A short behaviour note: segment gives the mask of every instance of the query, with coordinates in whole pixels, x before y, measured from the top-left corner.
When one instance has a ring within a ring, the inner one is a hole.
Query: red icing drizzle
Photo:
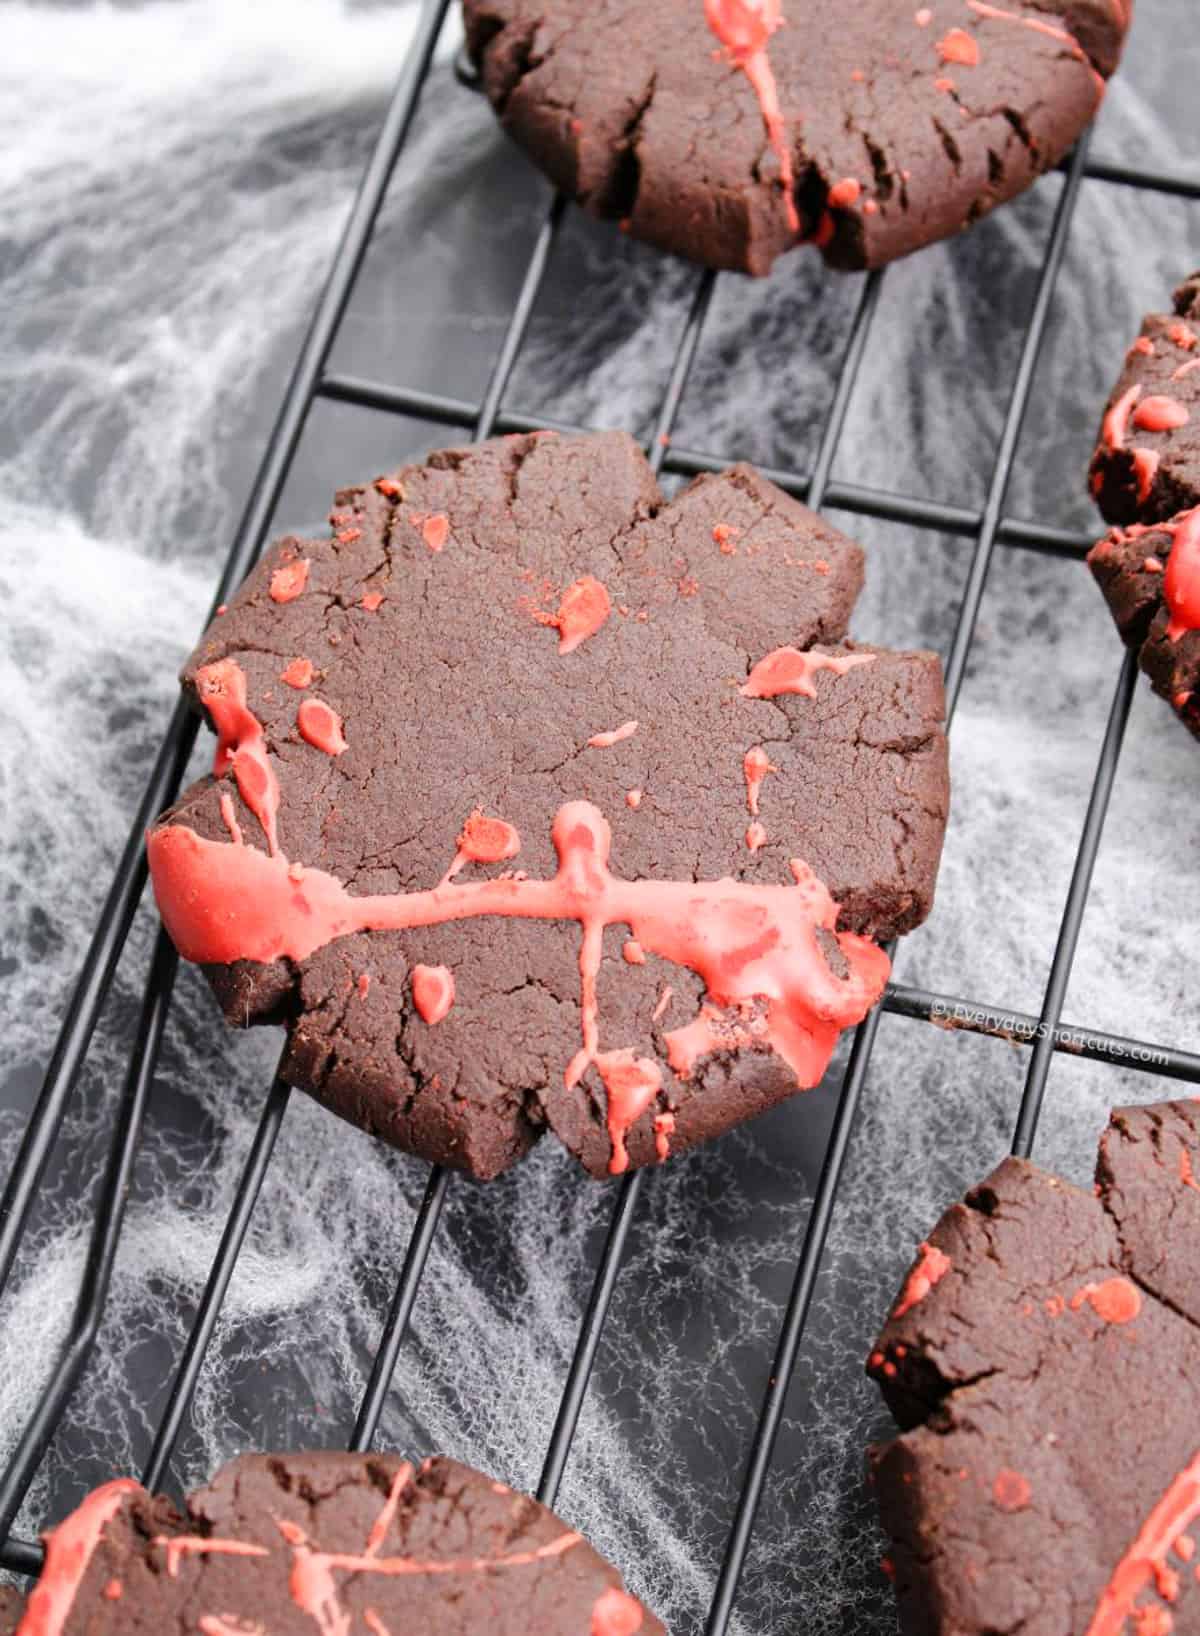
[[[1129,421],[1133,408],[1141,397],[1141,385],[1135,383],[1121,396],[1104,417],[1102,428],[1102,440],[1110,450],[1119,451],[1126,447]]]
[[[294,689],[303,690],[311,684],[314,672],[314,668],[310,660],[302,657],[298,657],[290,662],[279,676],[281,681]]]
[[[793,233],[799,232],[801,224],[794,197],[795,176],[786,125],[779,102],[777,87],[767,52],[768,41],[784,21],[780,0],[705,0],[705,14],[708,26],[725,48],[732,63],[745,74],[757,96],[770,145],[777,158],[788,226]]]
[[[643,1623],[643,1610],[641,1604],[624,1591],[616,1587],[610,1587],[603,1592],[594,1604],[591,1617],[590,1636],[636,1636]]]
[[[980,16],[991,20],[1011,22],[1044,34],[1067,45],[1075,57],[1084,62],[1089,61],[1078,40],[1070,32],[1038,18],[1026,17],[980,0],[967,0],[968,6]]]
[[[584,576],[567,587],[563,594],[557,613],[553,615],[541,614],[536,616],[540,622],[557,628],[560,635],[558,654],[565,655],[573,651],[602,627],[610,615],[612,604],[606,587],[592,576]]]
[[[1089,1283],[1081,1287],[1071,1298],[1069,1304],[1072,1311],[1078,1311],[1086,1301],[1103,1322],[1118,1325],[1130,1322],[1138,1316],[1141,1306],[1141,1296],[1135,1285],[1122,1276],[1117,1276],[1095,1283]]]
[[[919,1258],[917,1264],[910,1272],[892,1314],[893,1319],[901,1317],[923,1300],[951,1268],[951,1259],[942,1251],[925,1240],[919,1247]]]
[[[631,1047],[612,1051],[590,1053],[590,1059],[596,1067],[604,1083],[607,1099],[607,1124],[612,1150],[608,1168],[611,1174],[621,1174],[628,1168],[629,1158],[625,1139],[630,1129],[653,1103],[662,1085],[661,1067],[654,1059],[636,1056]]]
[[[270,581],[269,594],[274,601],[281,604],[290,602],[299,596],[306,588],[310,564],[308,559],[300,559],[283,564],[274,571]]]
[[[1166,1492],[1150,1513],[1132,1544],[1120,1561],[1100,1597],[1085,1636],[1120,1636],[1128,1619],[1135,1618],[1135,1599],[1152,1580],[1163,1595],[1176,1577],[1167,1565],[1167,1555],[1188,1525],[1200,1512],[1200,1453],[1173,1480]]]
[[[364,930],[402,930],[488,916],[580,922],[582,1047],[566,1070],[565,1083],[574,1086],[592,1063],[617,1086],[625,1110],[644,1093],[652,1064],[637,1064],[641,1079],[636,1088],[628,1072],[632,1051],[599,1052],[597,984],[605,926],[623,923],[645,950],[696,972],[706,984],[710,1007],[762,1007],[752,1042],[777,1051],[804,1087],[820,1081],[841,1029],[860,1020],[882,993],[890,967],[886,955],[868,940],[850,933],[834,934],[850,970],[846,980],[833,976],[817,938],[818,928],[835,933],[838,910],[827,889],[805,866],[793,860],[796,886],[723,881],[626,880],[610,872],[610,826],[592,803],[574,801],[561,806],[551,828],[560,868],[551,879],[497,878],[387,895],[352,896],[333,875],[308,868],[295,880],[284,857],[269,858],[253,848],[205,840],[183,825],[168,825],[150,834],[148,848],[155,893],[165,925],[183,956],[198,963],[228,964],[242,958],[268,963],[282,956],[300,961],[335,938]],[[729,1049],[728,1039],[712,1044],[693,1041],[692,1061],[706,1049]],[[675,1061],[683,1030],[667,1037],[670,1060]],[[460,838],[460,860],[472,835],[472,819]],[[488,819],[511,837],[520,844],[511,826]],[[512,854],[487,848],[488,861]]]
[[[631,720],[614,729],[595,734],[588,739],[587,743],[589,747],[598,748],[608,748],[632,736],[637,732],[639,724],[636,720]]]
[[[1183,378],[1192,372],[1200,368],[1200,358],[1196,358],[1184,363],[1174,370],[1171,377],[1172,381],[1177,381]]]
[[[813,677],[818,671],[829,670],[840,677],[856,666],[874,663],[876,655],[860,654],[837,656],[782,647],[769,653],[754,666],[740,691],[743,696],[757,698],[771,698],[785,694],[795,694],[810,698],[817,697]]]
[[[1156,349],[1152,340],[1148,337],[1143,335],[1138,337],[1131,345],[1130,351],[1149,356],[1156,356]]]
[[[765,751],[759,746],[755,746],[746,753],[743,763],[743,767],[747,788],[747,806],[751,815],[757,817],[759,813],[759,802],[762,785],[767,773],[779,771],[770,761]]]
[[[1170,616],[1167,628],[1168,639],[1175,643],[1186,633],[1200,628],[1200,507],[1183,514],[1162,528],[1172,536],[1173,543],[1163,579],[1163,592]]]
[[[246,676],[234,659],[226,659],[199,669],[195,677],[198,694],[217,733],[218,742],[213,765],[213,776],[220,779],[231,767],[240,794],[263,828],[272,857],[278,852],[277,819],[279,800],[278,782],[268,756],[262,725],[247,707]]]
[[[979,44],[975,37],[960,28],[953,28],[936,44],[939,56],[943,62],[970,67],[978,66],[981,56]]]
[[[200,1536],[157,1536],[152,1543],[166,1550],[166,1570],[169,1577],[177,1579],[181,1560],[184,1556],[197,1555],[223,1555],[253,1557],[269,1556],[270,1552],[264,1547],[247,1542],[229,1539],[217,1539]]]
[[[331,756],[337,756],[345,752],[348,747],[344,736],[342,720],[334,710],[323,701],[313,698],[307,698],[300,704],[297,716],[297,726],[302,737],[312,746]]]
[[[220,1616],[208,1614],[201,1616],[198,1621],[198,1628],[202,1636],[268,1636],[264,1628],[259,1622],[244,1623],[231,1616]]]
[[[1133,415],[1134,424],[1141,429],[1153,432],[1163,432],[1179,428],[1190,422],[1189,410],[1177,400],[1164,396],[1151,396],[1140,402]]]
[[[1200,1186],[1195,1179],[1189,1149],[1181,1147],[1179,1157],[1179,1174],[1181,1184],[1200,1192]]]
[[[243,841],[242,831],[237,820],[233,799],[229,792],[223,791],[220,797],[220,809],[222,818],[234,844],[241,845]]]
[[[129,1479],[117,1479],[97,1489],[47,1537],[45,1565],[40,1580],[32,1592],[15,1636],[60,1636],[71,1613],[75,1598],[101,1540],[105,1526],[118,1512],[126,1498],[142,1494],[141,1486]]]
[[[455,995],[455,980],[452,972],[445,966],[430,966],[419,964],[413,968],[411,983],[413,1002],[419,1014],[425,1023],[432,1026],[443,1020],[453,1006]]]
[[[1030,1504],[1031,1490],[1028,1481],[1022,1474],[1008,1468],[1003,1468],[998,1472],[992,1487],[993,1500],[998,1508],[1007,1512],[1015,1512],[1025,1508]]]

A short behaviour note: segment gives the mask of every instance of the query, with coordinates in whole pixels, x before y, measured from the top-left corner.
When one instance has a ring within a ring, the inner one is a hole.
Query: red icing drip
[[[951,1259],[942,1251],[925,1240],[919,1247],[919,1258],[917,1264],[910,1272],[892,1314],[893,1319],[901,1317],[923,1300],[951,1268]]]
[[[300,559],[283,564],[274,571],[270,580],[269,594],[274,601],[281,604],[290,602],[299,596],[306,587],[310,564],[308,559]]]
[[[1193,696],[1191,690],[1179,690],[1173,696],[1173,705],[1177,710],[1182,711],[1187,705]]]
[[[502,819],[488,816],[477,810],[468,817],[457,840],[458,855],[465,860],[482,863],[496,863],[513,857],[519,852],[521,844],[519,834],[514,826]]]
[[[1189,1150],[1181,1146],[1179,1157],[1179,1174],[1181,1184],[1200,1192],[1200,1187],[1195,1178],[1192,1166]]]
[[[840,677],[856,666],[873,663],[876,656],[871,654],[836,656],[815,652],[803,652],[791,647],[783,647],[770,652],[754,666],[740,691],[743,696],[757,698],[772,698],[785,694],[795,694],[810,698],[817,697],[813,677],[817,672],[827,670]]]
[[[953,80],[945,76],[941,76],[934,79],[934,85],[935,89],[942,93],[951,94],[956,94],[956,86]]]
[[[627,791],[625,796],[626,804],[631,810],[637,810],[640,806],[642,802],[644,793],[641,789],[635,788]]]
[[[1151,396],[1140,402],[1133,415],[1134,424],[1142,430],[1154,432],[1163,432],[1179,428],[1190,422],[1189,410],[1177,400],[1164,396]]]
[[[75,1598],[101,1540],[105,1528],[119,1510],[126,1498],[142,1494],[141,1486],[129,1479],[117,1479],[97,1489],[47,1537],[45,1565],[38,1583],[31,1593],[15,1636],[60,1636],[72,1611]]]
[[[660,1065],[651,1058],[636,1056],[631,1047],[607,1052],[592,1052],[591,1058],[604,1084],[607,1098],[607,1124],[612,1150],[608,1168],[611,1175],[621,1174],[628,1169],[629,1158],[625,1140],[630,1129],[654,1101],[663,1084]]]
[[[243,835],[237,819],[232,796],[226,791],[221,793],[220,800],[220,809],[222,818],[230,835],[232,842],[237,845],[243,844]]]
[[[768,40],[784,22],[780,0],[705,0],[705,15],[709,27],[725,48],[731,61],[746,75],[758,99],[768,140],[778,162],[787,222],[792,233],[799,233],[801,225],[794,197],[795,176],[787,129],[778,98],[778,90],[767,52]]]
[[[413,1001],[417,1011],[425,1023],[432,1026],[443,1020],[453,1006],[455,995],[455,980],[452,972],[446,966],[430,966],[419,964],[413,968],[411,983]]]
[[[337,756],[345,752],[348,747],[344,736],[341,718],[323,701],[309,697],[300,703],[297,718],[297,724],[300,734],[310,745],[331,756]]]
[[[228,964],[242,958],[268,963],[284,955],[298,962],[337,937],[364,930],[401,930],[487,916],[578,921],[582,931],[580,958],[583,1047],[565,1072],[571,1086],[593,1061],[600,1067],[596,986],[604,927],[623,923],[645,950],[698,973],[717,1007],[765,1006],[753,1043],[772,1048],[790,1065],[801,1087],[819,1082],[841,1029],[860,1020],[881,995],[890,968],[886,955],[868,940],[849,933],[835,934],[850,974],[841,980],[831,972],[816,935],[819,928],[834,934],[838,910],[826,887],[804,866],[793,860],[796,887],[725,881],[625,880],[609,871],[611,832],[601,813],[588,802],[569,802],[559,809],[551,830],[560,865],[553,879],[490,879],[390,895],[352,896],[334,876],[311,868],[295,880],[284,857],[268,858],[256,849],[205,840],[183,825],[168,825],[150,834],[148,848],[155,893],[166,927],[184,957],[199,963]],[[609,1052],[606,1061],[615,1070],[631,1053]],[[667,1036],[672,1062],[678,1036]],[[729,1049],[724,1039],[706,1049]]]
[[[637,941],[633,939],[627,939],[623,946],[622,953],[626,962],[632,965],[644,965],[646,959],[645,952]]]
[[[1141,1307],[1141,1296],[1135,1285],[1122,1276],[1116,1276],[1097,1283],[1086,1284],[1072,1296],[1069,1304],[1072,1311],[1078,1311],[1085,1302],[1089,1303],[1097,1316],[1105,1323],[1120,1325],[1133,1321],[1139,1314]]]
[[[1106,414],[1102,426],[1102,440],[1106,447],[1113,451],[1119,451],[1126,447],[1129,421],[1133,409],[1141,397],[1142,388],[1140,384],[1134,384],[1123,394]]]
[[[1200,358],[1195,358],[1181,365],[1172,372],[1171,381],[1177,381],[1185,377],[1192,372],[1200,368]]]
[[[1155,451],[1136,447],[1132,452],[1138,500],[1143,502],[1147,499],[1151,491],[1160,462],[1160,455]]]
[[[971,67],[978,66],[981,56],[979,44],[975,37],[960,28],[952,28],[937,44],[937,50],[942,62]]]
[[[610,1587],[603,1592],[593,1606],[590,1628],[590,1636],[636,1636],[643,1623],[643,1610],[640,1603],[618,1587]]]
[[[279,676],[281,681],[294,689],[303,690],[311,684],[314,673],[314,668],[310,660],[302,657],[298,657],[290,662]]]
[[[653,1122],[656,1154],[660,1163],[665,1162],[670,1155],[670,1137],[674,1133],[676,1125],[675,1115],[668,1111],[656,1116]]]
[[[238,1540],[214,1539],[201,1536],[157,1536],[152,1543],[166,1550],[166,1570],[169,1577],[177,1579],[181,1558],[191,1555],[223,1555],[253,1557],[262,1557],[271,1554],[265,1547]]]
[[[759,802],[762,785],[767,774],[779,771],[770,761],[765,751],[761,747],[757,746],[750,749],[744,757],[743,767],[747,788],[747,804],[750,814],[756,817],[759,813]]]
[[[1172,536],[1173,543],[1163,579],[1163,592],[1170,616],[1167,628],[1168,639],[1176,643],[1186,633],[1200,628],[1200,507],[1179,516],[1163,529]]]
[[[860,181],[854,177],[847,177],[834,184],[829,190],[826,201],[831,208],[844,209],[852,207],[860,198],[862,190]]]
[[[999,1509],[1008,1512],[1015,1512],[1025,1508],[1030,1504],[1031,1490],[1028,1481],[1022,1474],[1008,1468],[1002,1468],[998,1473],[993,1483],[992,1492],[994,1502]]]
[[[263,727],[247,706],[246,676],[234,660],[226,659],[197,670],[195,686],[219,738],[213,764],[213,776],[220,779],[231,767],[241,796],[262,826],[272,857],[278,852],[277,819],[279,800],[278,782],[268,756]]]
[[[1044,34],[1068,46],[1074,56],[1085,62],[1089,61],[1075,36],[1066,30],[1038,18],[1026,17],[980,0],[967,0],[968,6],[980,16],[991,20],[1011,22]]]
[[[361,606],[368,612],[377,612],[384,600],[384,595],[380,592],[370,592],[364,594],[361,599]]]
[[[444,514],[436,513],[424,518],[421,525],[421,532],[426,545],[432,552],[439,553],[443,550],[449,535],[449,526],[448,519]]]
[[[592,576],[585,576],[569,585],[563,595],[556,615],[538,615],[539,622],[556,627],[560,634],[559,655],[567,655],[600,630],[610,615],[612,606],[607,588]]]
[[[632,736],[637,732],[639,724],[636,720],[631,720],[614,729],[596,734],[589,738],[587,742],[589,747],[598,748],[608,748]]]
[[[1152,1580],[1158,1583],[1169,1552],[1188,1525],[1200,1512],[1200,1453],[1176,1477],[1150,1513],[1129,1549],[1122,1558],[1101,1595],[1085,1636],[1121,1636],[1127,1619],[1135,1616],[1134,1604],[1137,1597]]]
[[[754,820],[747,828],[745,835],[745,843],[749,850],[753,853],[761,849],[767,843],[768,835],[764,825],[759,820]]]
[[[366,1608],[363,1612],[364,1623],[372,1633],[372,1636],[391,1636],[388,1628],[374,1609]]]

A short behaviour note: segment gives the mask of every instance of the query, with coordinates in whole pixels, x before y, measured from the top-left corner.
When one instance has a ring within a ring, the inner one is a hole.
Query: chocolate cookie
[[[92,1636],[139,1630],[162,1636],[313,1636],[399,1636],[410,1631],[469,1636],[663,1636],[662,1624],[624,1589],[619,1572],[539,1503],[446,1458],[429,1459],[417,1469],[398,1457],[328,1453],[240,1457],[224,1467],[211,1484],[188,1497],[185,1517],[129,1480],[116,1480],[97,1490],[48,1537],[45,1569],[16,1628],[16,1636]]]
[[[867,1364],[905,1435],[872,1451],[872,1466],[904,1632],[997,1633],[1180,1636],[1200,1630],[1196,1520],[1200,1518],[1200,1265],[1194,1253],[1200,1223],[1200,1106],[1189,1101],[1115,1111],[1100,1146],[1095,1192],[1080,1190],[1022,1160],[1009,1159],[941,1219],[922,1248]]]
[[[815,243],[830,264],[843,270],[877,266],[968,226],[1058,162],[1093,116],[1115,69],[1132,16],[1132,0],[940,0],[920,8],[899,0],[855,0],[837,6],[805,0],[680,0],[463,0],[468,46],[502,124],[558,186],[596,215],[618,219],[635,236],[714,267],[766,274],[778,254],[799,243]]]
[[[930,910],[948,801],[941,672],[936,656],[857,647],[840,641],[863,577],[861,550],[747,467],[700,479],[666,504],[638,447],[622,433],[562,438],[538,433],[440,453],[375,484],[339,494],[330,538],[277,544],[212,626],[184,671],[185,686],[218,730],[214,776],[194,785],[149,835],[150,866],[163,919],[184,957],[203,963],[229,1022],[286,1022],[285,1077],[348,1119],[417,1154],[490,1178],[517,1159],[548,1124],[596,1176],[657,1161],[820,1081],[841,1028],[860,1019],[883,991],[889,963],[874,943],[914,927]]]
[[[1121,524],[1095,545],[1087,558],[1126,644],[1138,649],[1141,667],[1194,734],[1200,735],[1200,709],[1193,700],[1200,675],[1200,434],[1200,328],[1200,274],[1195,274],[1175,291],[1175,313],[1149,315],[1128,354],[1122,374],[1110,398],[1091,465],[1091,488],[1106,519]]]

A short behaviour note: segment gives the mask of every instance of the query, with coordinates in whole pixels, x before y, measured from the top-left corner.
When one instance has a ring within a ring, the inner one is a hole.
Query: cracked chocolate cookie
[[[1114,1111],[1100,1147],[1094,1192],[1078,1189],[1024,1161],[1009,1159],[941,1219],[922,1248],[867,1364],[905,1435],[872,1451],[872,1476],[891,1549],[885,1566],[894,1579],[903,1631],[971,1636],[1019,1631],[1035,1636],[1181,1636],[1200,1630],[1200,1556],[1200,1266],[1193,1250],[1200,1227],[1200,1105],[1179,1102]]]
[[[437,1457],[416,1468],[397,1457],[326,1453],[238,1457],[186,1501],[186,1516],[128,1479],[111,1482],[96,1491],[48,1537],[45,1569],[23,1612],[13,1596],[0,1615],[0,1627],[24,1636],[93,1636],[138,1630],[208,1636],[297,1636],[389,1636],[434,1631],[449,1636],[663,1636],[663,1625],[625,1590],[618,1572],[541,1504],[454,1461]]]
[[[281,1072],[336,1112],[412,1153],[491,1178],[521,1156],[548,1124],[595,1176],[661,1160],[821,1080],[841,1028],[858,1021],[882,993],[889,962],[877,944],[920,923],[931,904],[949,798],[941,671],[936,656],[856,646],[842,640],[862,579],[861,549],[746,466],[700,480],[666,503],[638,446],[623,434],[528,435],[446,452],[338,497],[328,538],[278,543],[211,627],[184,670],[185,689],[218,731],[213,775],[192,786],[149,834],[150,867],[163,920],[184,957],[202,963],[230,1023],[285,1022],[289,1033]]]
[[[799,243],[814,242],[832,267],[874,268],[966,227],[1057,163],[1091,119],[1115,70],[1132,16],[1132,0],[940,0],[921,8],[902,0],[857,0],[840,6],[800,0],[564,0],[463,0],[468,46],[502,124],[558,186],[597,216],[615,218],[636,237],[714,267],[765,275],[780,253]]]
[[[1127,355],[1124,369],[1110,398],[1091,465],[1091,489],[1105,518],[1119,525],[1094,546],[1087,559],[1125,643],[1139,650],[1139,662],[1158,694],[1168,700],[1192,733],[1200,737],[1200,708],[1195,699],[1200,670],[1200,276],[1195,274],[1175,292],[1173,313],[1149,315]]]

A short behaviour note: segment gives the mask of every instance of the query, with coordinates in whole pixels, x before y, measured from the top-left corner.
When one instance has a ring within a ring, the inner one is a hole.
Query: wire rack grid
[[[1200,1084],[1200,1057],[1175,1047],[1063,1024],[1062,1009],[1134,692],[1137,660],[1127,654],[1115,687],[1039,1017],[988,1002],[893,983],[853,1038],[827,1146],[704,1627],[705,1636],[723,1636],[729,1625],[809,1312],[882,1013],[931,1022],[953,1015],[956,1027],[1018,1041],[1031,1051],[1011,1149],[1026,1156],[1032,1148],[1053,1053],[1061,1051]],[[473,440],[546,426],[573,433],[584,428],[520,412],[505,397],[567,208],[561,195],[552,200],[540,226],[483,395],[477,402],[332,372],[327,367],[400,151],[408,139],[451,0],[426,0],[408,56],[376,141],[326,283],[298,356],[213,599],[214,610],[243,578],[265,543],[311,408],[321,398],[469,431]],[[1086,137],[1067,161],[981,510],[833,480],[835,454],[869,341],[884,274],[865,278],[811,470],[764,469],[771,479],[815,509],[826,506],[970,539],[968,567],[946,665],[948,713],[952,721],[968,663],[990,564],[998,545],[1078,559],[1091,538],[1008,515],[1005,499],[1079,193],[1084,178],[1197,201],[1200,179],[1089,160]],[[33,1574],[42,1564],[41,1546],[11,1533],[14,1519],[89,1357],[100,1326],[122,1228],[124,1206],[174,986],[178,956],[163,932],[158,933],[96,1206],[86,1263],[68,1336],[0,1480],[0,1566]],[[7,1284],[146,882],[144,828],[177,792],[197,735],[197,722],[181,701],[170,719],[58,1034],[57,1043],[0,1204],[0,1292]],[[278,1077],[270,1088],[191,1330],[173,1376],[141,1481],[159,1486],[170,1463],[287,1108],[290,1090]],[[611,1215],[542,1468],[537,1497],[552,1505],[559,1490],[646,1173],[638,1170],[615,1185]],[[371,1447],[452,1179],[431,1168],[349,1443],[353,1451]],[[728,462],[719,452],[681,447],[670,437],[713,296],[717,275],[699,272],[647,450],[654,472],[688,476],[722,469]]]

